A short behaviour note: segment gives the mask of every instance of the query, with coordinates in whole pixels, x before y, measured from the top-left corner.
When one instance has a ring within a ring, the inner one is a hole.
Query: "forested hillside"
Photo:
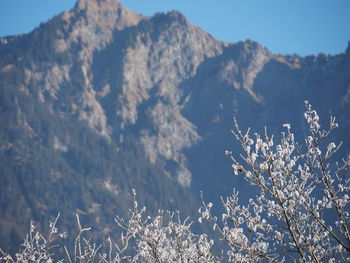
[[[126,214],[131,202],[131,189],[135,187],[140,201],[153,211],[160,209],[180,209],[185,215],[196,216],[199,205],[199,191],[203,190],[209,199],[214,200],[231,192],[233,187],[241,187],[243,179],[232,176],[231,161],[225,155],[225,151],[238,149],[230,133],[235,115],[243,129],[251,126],[253,131],[261,132],[266,124],[272,133],[280,133],[280,123],[292,123],[296,133],[302,137],[307,131],[303,121],[304,101],[308,100],[326,118],[331,114],[337,116],[341,128],[338,135],[344,142],[342,150],[346,156],[349,152],[350,121],[350,46],[344,53],[333,56],[321,54],[304,57],[296,55],[285,56],[272,53],[257,42],[246,40],[236,43],[227,43],[216,39],[188,21],[177,11],[156,14],[152,17],[141,16],[125,8],[117,1],[80,0],[73,9],[56,16],[28,34],[0,38],[0,227],[0,248],[15,249],[28,229],[30,220],[36,221],[46,231],[47,222],[61,212],[60,223],[64,229],[72,229],[75,223],[74,214],[79,213],[84,224],[93,226],[100,239],[113,234],[113,219],[116,214]]]

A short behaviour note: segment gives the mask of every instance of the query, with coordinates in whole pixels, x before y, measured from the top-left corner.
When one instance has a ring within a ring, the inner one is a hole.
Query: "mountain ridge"
[[[153,211],[160,209],[181,209],[187,215],[195,214],[199,190],[204,190],[212,200],[242,185],[241,179],[232,177],[229,160],[225,159],[224,150],[236,147],[229,133],[234,115],[244,128],[254,124],[254,129],[259,130],[268,125],[273,133],[279,133],[279,124],[291,122],[301,135],[305,130],[301,119],[304,100],[310,100],[326,117],[331,110],[343,123],[342,136],[348,139],[350,128],[348,117],[350,98],[350,47],[345,53],[334,56],[321,55],[305,57],[274,54],[258,43],[251,40],[229,43],[218,40],[191,23],[178,11],[156,14],[151,17],[141,16],[123,7],[119,1],[103,0],[80,0],[71,11],[61,13],[28,34],[0,38],[0,119],[1,203],[0,224],[9,229],[0,231],[0,247],[14,247],[31,217],[45,230],[45,220],[62,211],[62,225],[68,229],[74,228],[70,216],[78,210],[85,224],[99,224],[96,235],[101,237],[113,233],[108,221],[117,213],[126,215],[131,188],[136,188],[139,198]],[[345,142],[345,154],[350,146]]]

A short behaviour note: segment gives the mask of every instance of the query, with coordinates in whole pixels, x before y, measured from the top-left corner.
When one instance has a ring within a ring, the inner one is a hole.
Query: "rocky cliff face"
[[[30,218],[43,222],[45,218],[60,210],[73,211],[77,209],[86,216],[87,222],[98,223],[117,211],[124,213],[121,206],[128,207],[123,197],[127,197],[131,187],[136,187],[145,203],[154,207],[182,208],[187,205],[188,211],[193,210],[193,196],[198,196],[198,190],[205,190],[211,198],[226,193],[241,182],[230,176],[230,162],[224,158],[224,150],[235,147],[229,134],[233,117],[237,117],[243,127],[251,126],[256,131],[268,124],[275,133],[281,123],[291,122],[299,133],[303,133],[302,113],[304,100],[310,100],[326,117],[331,111],[340,117],[343,137],[349,136],[350,74],[350,49],[337,56],[320,55],[307,57],[275,55],[257,43],[249,40],[236,43],[227,43],[217,40],[197,27],[190,24],[182,14],[176,11],[146,17],[133,13],[115,0],[80,0],[71,11],[62,13],[26,35],[0,38],[0,98],[1,144],[0,148],[2,171],[0,224],[9,226],[13,231],[0,233],[3,245],[11,243],[24,228],[16,228]],[[100,223],[102,232],[109,233],[108,227]],[[106,205],[113,207],[107,213],[100,207]],[[26,220],[16,218],[20,213],[25,213]],[[67,192],[74,193],[74,197],[66,198]],[[71,220],[67,211],[66,221]]]

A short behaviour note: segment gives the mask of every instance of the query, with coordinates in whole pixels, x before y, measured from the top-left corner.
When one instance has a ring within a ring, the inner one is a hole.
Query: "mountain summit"
[[[112,28],[120,30],[129,26],[136,25],[139,21],[143,17],[129,10],[121,5],[118,0],[79,0],[76,4],[74,8],[71,13],[73,16],[80,15],[84,17],[90,25],[98,25],[102,29]]]
[[[0,179],[1,206],[0,215],[0,247],[13,247],[26,230],[30,219],[38,221],[43,229],[48,218],[60,212],[63,228],[73,228],[72,215],[79,212],[85,225],[97,225],[96,230],[100,237],[113,233],[110,223],[115,214],[125,214],[129,205],[131,188],[135,188],[142,203],[153,209],[180,209],[189,215],[199,207],[195,202],[201,189],[213,200],[240,185],[240,178],[232,177],[229,160],[225,159],[224,151],[235,147],[229,132],[235,115],[243,128],[253,124],[253,130],[260,130],[266,125],[278,132],[277,124],[290,122],[301,135],[305,128],[302,123],[303,101],[308,99],[325,117],[331,110],[342,122],[342,136],[349,136],[349,116],[350,62],[348,53],[331,56],[323,55],[303,57],[273,54],[256,42],[249,40],[233,43],[227,43],[216,39],[188,21],[181,13],[174,11],[146,17],[130,11],[114,0],[80,0],[72,10],[58,15],[26,35],[0,38]]]

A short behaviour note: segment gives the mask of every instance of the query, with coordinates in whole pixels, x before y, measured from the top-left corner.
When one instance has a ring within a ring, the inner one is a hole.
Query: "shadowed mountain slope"
[[[181,13],[174,11],[146,17],[133,13],[114,0],[80,0],[72,10],[58,15],[26,35],[11,36],[0,39],[0,196],[0,247],[9,248],[14,247],[27,229],[30,219],[39,222],[44,231],[46,222],[60,211],[62,228],[74,228],[73,213],[80,213],[84,224],[96,226],[96,234],[113,235],[113,218],[116,213],[125,215],[130,204],[131,188],[136,188],[139,200],[153,211],[160,208],[183,210],[185,215],[196,215],[199,190],[204,190],[207,197],[216,200],[217,196],[227,193],[241,184],[240,178],[231,176],[230,162],[223,152],[228,149],[238,151],[230,133],[234,115],[244,128],[251,126],[253,130],[260,131],[268,124],[271,133],[279,132],[281,123],[291,123],[301,136],[305,130],[302,118],[304,100],[309,100],[326,119],[331,113],[339,117],[345,153],[349,150],[350,62],[350,47],[345,53],[334,56],[323,55],[304,57],[274,55],[256,42],[248,40],[236,43],[227,43],[217,40],[199,28],[189,23]]]

